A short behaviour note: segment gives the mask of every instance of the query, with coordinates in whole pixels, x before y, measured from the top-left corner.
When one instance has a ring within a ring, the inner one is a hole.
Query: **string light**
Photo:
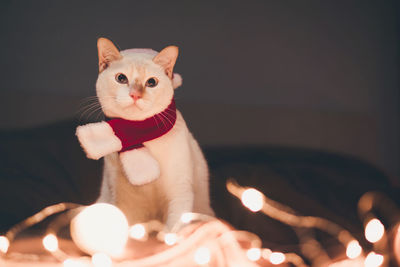
[[[258,261],[261,257],[261,249],[257,248],[249,248],[251,249],[247,250],[246,254],[249,260],[254,261]]]
[[[176,234],[174,233],[167,233],[166,235],[165,233],[164,240],[165,244],[169,245],[170,246],[174,245],[177,241],[178,238]]]
[[[211,256],[210,250],[206,247],[199,247],[195,252],[194,256],[194,260],[197,264],[202,265],[204,265],[210,262]]]
[[[134,239],[138,240],[142,240],[146,235],[146,230],[143,224],[136,224],[132,226],[131,226],[129,230],[129,236]]]
[[[95,267],[111,267],[112,265],[112,261],[110,257],[106,254],[102,253],[95,253],[92,257],[92,263],[94,266]]]
[[[4,236],[0,236],[0,252],[5,253],[3,254],[7,253],[8,249],[10,245],[10,243],[7,237]]]
[[[286,260],[285,254],[284,254],[280,252],[272,252],[269,257],[269,261],[273,264],[276,265],[283,264],[281,263],[285,262],[285,258]]]
[[[54,252],[58,250],[58,241],[57,237],[53,234],[48,234],[43,238],[42,242],[45,249],[51,252]]]
[[[76,245],[85,252],[91,251],[92,257],[71,258],[58,248],[57,230],[52,231],[43,238],[43,246],[58,260],[66,267],[88,267],[135,266],[162,266],[174,259],[186,255],[193,258],[194,262],[199,265],[206,265],[210,263],[211,259],[218,264],[224,259],[227,266],[251,266],[262,257],[272,264],[292,263],[296,266],[307,266],[299,255],[292,253],[273,252],[267,248],[261,248],[261,241],[258,236],[248,232],[233,230],[221,221],[206,215],[194,213],[184,213],[172,232],[163,234],[164,225],[157,221],[152,221],[128,227],[126,218],[118,208],[108,204],[95,204],[82,210],[71,222],[71,235]],[[365,258],[360,256],[363,250],[358,241],[346,230],[332,222],[322,218],[309,216],[299,216],[291,209],[266,197],[258,190],[251,188],[246,189],[230,181],[226,184],[229,192],[241,199],[242,204],[254,212],[261,211],[271,217],[292,226],[303,228],[316,228],[327,232],[334,236],[345,245],[347,258],[351,259],[333,263],[327,256],[322,263],[328,266],[360,266],[359,262],[363,262],[364,267],[378,267],[383,264],[388,253],[388,248],[379,244],[380,251],[385,251],[384,256],[371,251]],[[138,240],[142,240],[153,232],[158,232],[157,237],[170,247],[159,253],[134,260],[122,259],[128,237]],[[10,244],[17,233],[52,214],[68,209],[77,207],[76,204],[61,203],[45,209],[12,228],[4,236],[0,236],[0,252],[7,253]],[[385,228],[379,219],[374,218],[365,225],[365,238],[372,243],[380,241],[385,233]],[[362,214],[374,204],[364,202]],[[309,240],[317,242],[307,231],[302,235]],[[109,246],[108,248],[93,248],[94,243]],[[110,235],[122,236],[118,242],[112,239]],[[183,226],[189,227],[193,226],[192,230],[182,230]],[[112,257],[120,257],[117,261],[113,263]],[[0,262],[8,255],[0,255]],[[318,262],[309,257],[314,265]],[[193,221],[202,221],[195,225]],[[82,244],[87,241],[92,244]],[[321,248],[321,253],[325,251]],[[304,256],[308,256],[302,251]]]
[[[362,249],[357,240],[353,240],[349,242],[346,249],[346,254],[348,258],[353,259],[354,259],[361,255],[362,251]]]
[[[383,224],[378,219],[374,218],[375,219],[371,219],[367,224],[365,228],[365,236],[368,241],[372,243],[376,243],[377,242],[383,237],[385,230]]]
[[[297,216],[291,209],[268,198],[260,192],[254,189],[245,189],[237,184],[233,179],[229,179],[226,184],[228,191],[235,196],[241,199],[243,204],[247,207],[256,210],[261,207],[262,212],[268,216],[291,226],[309,228],[316,228],[326,232],[337,238],[345,247],[351,240],[355,239],[348,231],[336,224],[326,219],[313,216]],[[246,194],[245,192],[251,192]]]
[[[264,203],[262,192],[261,194],[258,190],[251,188],[250,189],[246,189],[242,194],[241,196],[241,200],[244,206],[245,206],[249,209],[254,212],[257,212],[261,210],[263,206],[263,201]]]
[[[79,248],[89,254],[94,254],[99,252],[104,253],[113,257],[120,257],[123,252],[128,239],[129,229],[127,220],[124,214],[116,207],[110,204],[102,203],[98,203],[87,207],[80,212],[71,222],[71,237]]]
[[[383,255],[378,254],[374,252],[370,252],[365,259],[364,263],[365,267],[376,267],[381,266],[384,260],[384,259]]]

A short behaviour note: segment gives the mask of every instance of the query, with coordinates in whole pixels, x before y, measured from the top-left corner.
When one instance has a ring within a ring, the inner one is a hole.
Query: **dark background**
[[[0,77],[1,85],[0,96],[1,128],[6,129],[30,127],[75,117],[79,119],[91,115],[78,110],[83,98],[95,94],[94,86],[97,75],[96,39],[102,36],[110,38],[122,49],[148,47],[158,50],[169,44],[179,45],[181,53],[175,70],[184,77],[183,87],[177,90],[177,103],[198,140],[204,145],[263,144],[314,148],[353,155],[367,160],[381,168],[400,183],[400,144],[399,115],[400,111],[399,82],[399,1],[258,1],[0,1]]]

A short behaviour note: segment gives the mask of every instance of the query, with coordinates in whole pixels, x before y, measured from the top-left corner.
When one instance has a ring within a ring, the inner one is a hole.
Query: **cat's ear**
[[[99,72],[101,72],[109,66],[110,62],[117,60],[121,58],[119,51],[113,43],[109,39],[105,38],[99,38],[97,42],[98,51],[99,65]]]
[[[161,51],[153,58],[153,62],[163,67],[165,71],[165,72],[170,79],[172,79],[173,75],[173,70],[176,60],[178,56],[178,51],[179,51],[177,46],[168,46]]]

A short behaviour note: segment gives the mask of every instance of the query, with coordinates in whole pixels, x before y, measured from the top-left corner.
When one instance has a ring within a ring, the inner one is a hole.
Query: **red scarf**
[[[116,118],[108,120],[107,122],[111,127],[116,135],[120,140],[122,144],[122,149],[118,152],[122,152],[138,148],[143,147],[143,142],[149,141],[160,137],[170,131],[174,125],[176,121],[176,107],[174,99],[172,99],[170,105],[163,111],[153,116],[142,121],[137,121],[127,120],[120,118]]]

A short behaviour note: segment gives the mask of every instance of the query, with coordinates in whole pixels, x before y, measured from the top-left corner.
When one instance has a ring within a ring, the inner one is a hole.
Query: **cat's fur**
[[[121,142],[114,134],[110,126],[105,122],[94,123],[77,127],[77,136],[89,158],[97,159],[104,156],[104,168],[103,179],[98,202],[106,202],[114,204],[120,208],[126,215],[130,224],[149,221],[154,218],[166,223],[167,227],[172,228],[184,212],[196,212],[213,215],[209,200],[208,169],[206,162],[198,144],[188,129],[181,113],[177,110],[177,119],[172,129],[164,135],[156,139],[144,143],[144,147],[119,154],[115,153],[121,149]],[[107,117],[116,117],[128,120],[144,120],[164,110],[170,103],[174,94],[174,89],[182,84],[181,77],[173,73],[173,69],[178,53],[177,47],[169,46],[158,53],[152,50],[132,49],[119,52],[110,40],[101,37],[98,41],[99,67],[99,74],[96,86],[97,94],[104,113]],[[129,84],[120,84],[115,79],[116,73],[124,73],[128,79]],[[152,88],[144,86],[149,77],[157,77],[158,85]],[[133,99],[132,93],[140,98]]]

